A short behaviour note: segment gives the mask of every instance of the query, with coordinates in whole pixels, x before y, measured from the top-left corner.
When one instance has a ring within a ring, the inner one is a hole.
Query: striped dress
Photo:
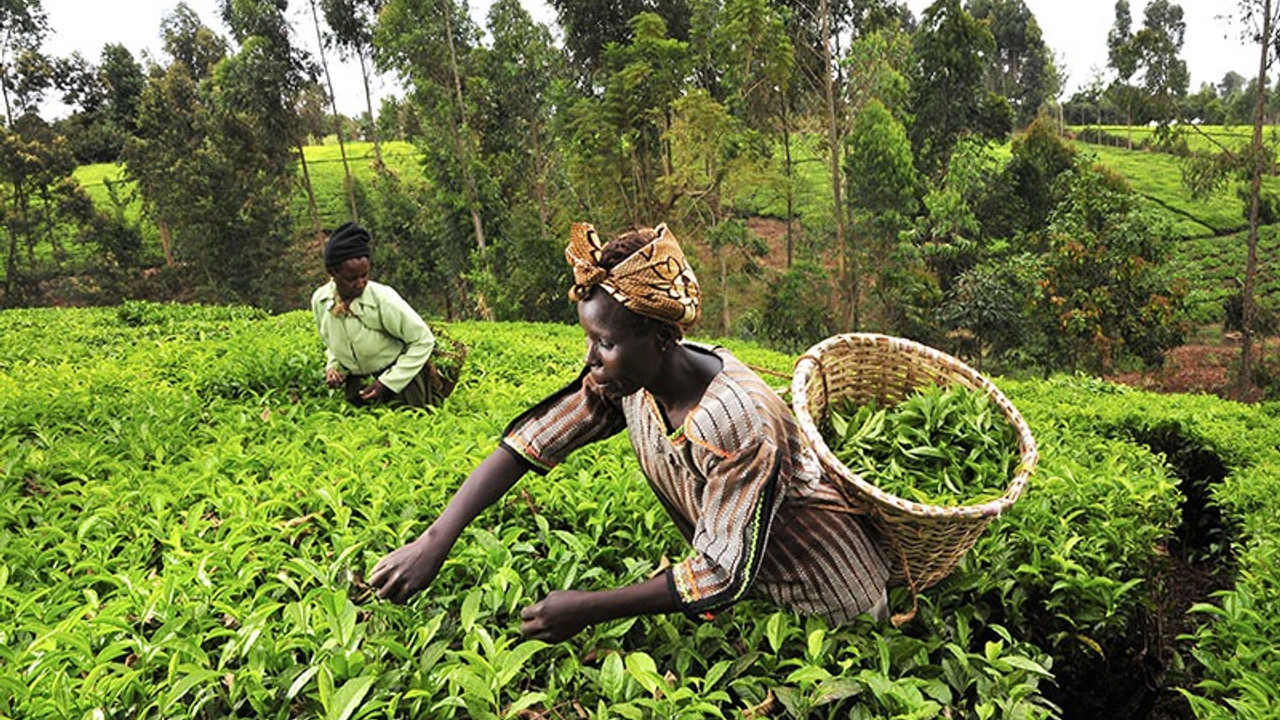
[[[840,624],[865,611],[884,619],[889,563],[865,517],[833,509],[847,507],[843,497],[823,473],[788,407],[773,389],[726,350],[685,343],[692,351],[713,353],[724,363],[695,409],[689,413],[682,426],[670,431],[655,399],[645,389],[616,400],[595,392],[585,371],[577,380],[516,418],[506,430],[501,444],[536,472],[547,473],[575,449],[627,430],[639,463],[654,492],[692,548],[690,556],[666,570],[668,582],[683,611],[693,616],[708,617],[753,592],[800,613],[820,615]]]

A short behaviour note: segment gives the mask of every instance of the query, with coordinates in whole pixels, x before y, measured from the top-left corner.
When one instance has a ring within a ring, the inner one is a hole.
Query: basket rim
[[[940,350],[906,338],[874,333],[845,333],[829,337],[809,348],[795,363],[791,388],[792,408],[804,434],[826,468],[839,474],[838,480],[852,484],[860,492],[878,504],[892,508],[899,513],[921,518],[988,519],[999,515],[1010,507],[1022,494],[1038,461],[1038,448],[1030,429],[1020,412],[995,384],[964,362]],[[1019,439],[1019,462],[1013,477],[1001,496],[982,503],[970,505],[933,505],[914,502],[882,490],[845,466],[828,446],[810,412],[808,399],[810,378],[821,371],[821,359],[845,346],[888,345],[891,349],[914,359],[945,367],[984,391],[997,405],[1016,429]]]

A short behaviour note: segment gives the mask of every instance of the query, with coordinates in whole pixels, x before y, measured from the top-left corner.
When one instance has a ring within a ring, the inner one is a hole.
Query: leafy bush
[[[801,351],[831,334],[834,324],[829,312],[823,312],[829,293],[829,281],[822,267],[808,261],[798,261],[770,283],[766,307],[760,319],[759,335],[771,345],[793,351]]]
[[[1042,359],[1044,367],[1071,370],[1081,367],[1097,370],[1111,367],[1129,357],[1151,365],[1161,362],[1164,350],[1180,344],[1183,335],[1180,288],[1167,272],[1163,261],[1167,253],[1161,223],[1137,206],[1136,199],[1121,177],[1103,168],[1085,166],[1059,178],[1063,200],[1052,213],[1045,234],[1033,237],[1032,246],[1043,252],[1041,290],[1035,318],[1047,343]]]

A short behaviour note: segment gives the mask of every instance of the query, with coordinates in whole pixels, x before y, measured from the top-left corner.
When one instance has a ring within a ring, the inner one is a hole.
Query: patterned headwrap
[[[570,240],[565,252],[574,274],[574,284],[568,295],[573,301],[580,301],[586,298],[593,286],[599,286],[628,309],[640,315],[675,324],[685,330],[698,319],[700,311],[700,291],[698,282],[676,239],[664,223],[653,229],[654,239],[610,269],[603,268],[599,264],[604,244],[596,230],[588,223],[575,223],[571,229]]]

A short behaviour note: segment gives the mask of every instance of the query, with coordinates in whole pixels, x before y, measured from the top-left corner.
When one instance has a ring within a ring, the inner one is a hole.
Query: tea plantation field
[[[351,408],[322,385],[322,350],[306,311],[273,316],[248,308],[129,303],[117,308],[9,310],[0,315],[0,716],[12,718],[643,718],[658,717],[1007,718],[1270,718],[1279,693],[1280,519],[1280,406],[1244,406],[1207,397],[1151,395],[1077,376],[1038,381],[996,380],[1029,420],[1043,455],[1027,493],[988,529],[951,578],[922,594],[920,615],[899,629],[865,620],[837,628],[750,600],[706,623],[675,615],[606,623],[557,646],[523,639],[518,632],[520,608],[557,588],[602,588],[641,580],[686,549],[650,491],[621,436],[583,451],[545,478],[530,476],[464,534],[435,584],[404,607],[378,601],[362,580],[380,556],[423,530],[472,467],[491,451],[510,417],[573,377],[582,352],[581,331],[568,326],[467,323],[436,326],[474,348],[457,391],[439,412]],[[746,362],[786,374],[794,358],[729,342]],[[910,605],[906,592],[896,589],[895,611]]]

